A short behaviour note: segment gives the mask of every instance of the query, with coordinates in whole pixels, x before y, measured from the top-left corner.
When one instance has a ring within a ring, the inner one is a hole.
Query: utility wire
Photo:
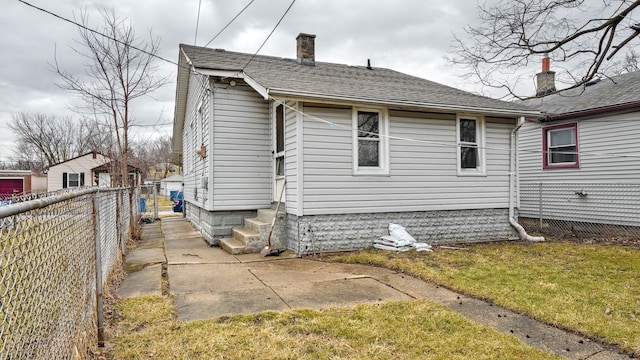
[[[162,57],[156,54],[151,53],[145,50],[134,46],[123,41],[105,34],[93,29],[87,27],[75,21],[66,18],[47,10],[29,3],[23,0],[18,0],[19,2],[55,17],[59,19],[72,24],[86,30],[121,44],[125,46],[141,52],[145,54],[159,59],[172,64],[179,66],[179,64],[171,60]]]
[[[192,45],[196,46],[197,41],[197,37],[198,33],[199,23],[201,8],[201,4],[202,0],[199,0],[198,7],[197,18],[195,32],[194,40],[194,44]]]
[[[242,69],[243,73],[246,68],[254,59],[275,31],[292,7],[296,1],[297,0],[292,0],[292,1],[289,6],[283,14],[279,20],[270,33],[258,49],[252,56]]]
[[[206,47],[212,42],[225,30],[252,4],[255,0],[251,0],[241,11],[224,26],[213,38],[206,43],[203,47]]]

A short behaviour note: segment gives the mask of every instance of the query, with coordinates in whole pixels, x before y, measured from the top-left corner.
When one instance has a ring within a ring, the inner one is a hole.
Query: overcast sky
[[[452,49],[453,33],[462,37],[464,26],[475,22],[477,0],[298,0],[259,54],[295,58],[295,37],[301,32],[316,34],[316,61],[363,65],[370,59],[373,67],[385,67],[478,93],[481,89],[460,77],[465,71],[448,64],[444,58]],[[57,54],[59,66],[73,74],[82,75],[82,60],[71,48],[79,37],[74,25],[28,6],[16,0],[4,0],[0,14],[0,109],[0,161],[9,161],[14,155],[12,141],[13,135],[7,125],[15,113],[24,112],[73,115],[68,109],[78,100],[58,87],[59,77],[49,69]],[[180,43],[204,45],[251,0],[202,0],[197,38],[195,37],[199,0],[25,0],[30,3],[67,18],[77,18],[82,8],[90,14],[90,24],[97,28],[101,23],[98,9],[114,9],[117,15],[130,19],[141,39],[147,36],[149,29],[161,39],[160,56],[176,62]],[[251,6],[208,47],[254,53],[267,36],[292,0],[255,0]],[[169,77],[170,84],[149,97],[133,103],[137,124],[147,126],[135,127],[133,136],[145,138],[171,133],[174,107],[176,68],[174,64],[162,62],[161,71]]]

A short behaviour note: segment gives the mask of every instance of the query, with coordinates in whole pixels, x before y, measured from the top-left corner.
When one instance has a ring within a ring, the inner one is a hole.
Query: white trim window
[[[485,160],[484,137],[484,119],[480,117],[466,116],[457,116],[456,121],[457,161],[457,174],[460,176],[485,176]]]
[[[354,175],[388,175],[389,171],[388,160],[389,156],[388,151],[388,126],[387,113],[380,109],[363,109],[353,108],[353,153]]]

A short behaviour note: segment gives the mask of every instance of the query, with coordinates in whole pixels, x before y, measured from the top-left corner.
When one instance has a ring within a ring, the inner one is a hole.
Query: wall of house
[[[301,149],[299,146],[301,137],[298,136],[298,130],[302,129],[301,121],[302,117],[294,110],[298,107],[297,102],[288,101],[285,110],[285,176],[287,181],[285,201],[286,207],[286,212],[291,214],[302,215],[298,212],[302,210],[299,193],[299,185],[300,181],[299,177],[301,173],[299,166],[299,152]]]
[[[542,127],[537,123],[526,122],[518,134],[520,167],[520,181],[527,181],[598,183],[637,183],[640,179],[640,162],[637,157],[637,135],[640,131],[640,112],[636,112],[582,120],[578,124],[578,144],[580,155],[580,169],[542,169]],[[577,122],[571,121],[553,122],[553,125]],[[623,157],[630,154],[632,157]]]
[[[183,162],[184,172],[183,176],[184,188],[184,200],[191,205],[207,209],[211,207],[210,197],[208,191],[208,182],[201,180],[208,177],[210,151],[209,136],[211,109],[208,78],[204,76],[192,73],[190,77],[188,95],[183,134]],[[201,156],[201,146],[205,146],[205,157]]]
[[[354,176],[352,164],[352,138],[351,134],[352,110],[306,106],[303,111],[309,115],[304,122],[304,190],[304,215],[399,212],[474,209],[508,208],[509,135],[515,124],[515,120],[486,119],[486,176],[458,176],[456,158],[456,123],[454,114],[436,114],[390,111],[389,130],[391,136],[413,139],[418,141],[411,141],[390,138],[390,172],[388,176]],[[313,120],[313,116],[332,122],[334,126]]]
[[[527,122],[520,130],[518,135],[520,168],[519,187],[519,213],[521,217],[540,218],[565,221],[634,226],[640,226],[640,218],[628,214],[640,214],[640,196],[638,192],[640,181],[640,162],[637,157],[636,134],[640,133],[640,112],[634,112],[580,120],[578,126],[579,168],[565,169],[543,169],[542,138],[542,125],[535,123]],[[573,123],[577,121],[554,122],[550,125]]]
[[[47,176],[47,191],[54,191],[63,189],[63,173],[84,173],[85,182],[85,186],[91,186],[92,182],[92,174],[91,169],[107,163],[108,159],[100,154],[95,154],[95,159],[92,154],[88,154],[50,167]]]
[[[254,210],[271,206],[273,180],[271,134],[269,117],[269,104],[249,87],[238,84],[237,86],[221,85],[216,88],[214,95],[213,113],[214,119],[212,153],[212,190],[213,210],[218,211],[241,210]]]
[[[272,162],[269,114],[269,104],[247,86],[211,83],[203,76],[192,74],[190,80],[185,123],[183,135],[184,195],[187,206],[187,216],[202,233],[212,246],[217,244],[219,238],[230,235],[232,227],[242,227],[244,218],[254,216],[256,209],[270,207],[272,197]],[[203,144],[205,149],[201,150]]]

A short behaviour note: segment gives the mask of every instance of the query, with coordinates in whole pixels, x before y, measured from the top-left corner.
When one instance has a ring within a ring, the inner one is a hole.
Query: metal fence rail
[[[584,237],[615,238],[640,238],[640,184],[590,183],[558,183],[526,182],[520,184],[520,195],[519,222],[529,231],[534,231],[550,234]]]
[[[0,207],[0,359],[55,359],[86,358],[91,350],[96,348],[102,329],[102,284],[117,262],[129,233],[129,210],[132,199],[128,189],[86,189]]]

